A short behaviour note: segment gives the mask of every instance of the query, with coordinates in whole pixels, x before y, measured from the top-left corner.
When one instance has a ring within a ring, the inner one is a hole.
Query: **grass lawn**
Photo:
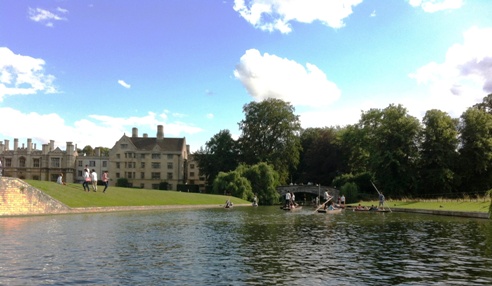
[[[226,200],[229,199],[235,204],[249,204],[250,202],[234,197],[221,195],[203,194],[172,191],[166,191],[143,189],[129,188],[125,188],[110,186],[105,193],[101,193],[105,186],[98,186],[98,192],[84,192],[81,184],[73,184],[61,185],[53,182],[32,180],[26,180],[27,183],[41,190],[52,197],[72,208],[85,207],[102,207],[125,206],[147,206],[170,205],[224,205]]]
[[[385,201],[385,206],[392,208],[402,208],[417,209],[440,210],[456,211],[473,212],[482,212],[487,213],[491,204],[491,199],[482,199],[476,200],[445,200],[423,201],[401,200],[389,200]],[[378,205],[380,203],[377,201],[365,201],[359,203],[364,206]],[[350,204],[355,206],[359,205],[358,204]]]

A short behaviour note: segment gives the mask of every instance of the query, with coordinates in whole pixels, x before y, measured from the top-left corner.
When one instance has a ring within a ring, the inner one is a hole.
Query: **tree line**
[[[201,174],[205,176],[210,192],[221,193],[234,189],[236,195],[249,200],[255,193],[266,198],[268,202],[275,203],[275,187],[279,185],[312,183],[330,186],[359,195],[375,193],[375,186],[388,197],[396,198],[427,197],[447,197],[464,194],[480,196],[492,188],[492,94],[488,94],[482,102],[470,107],[458,118],[454,118],[445,112],[435,109],[427,111],[422,121],[410,115],[402,105],[390,105],[383,109],[373,109],[362,111],[359,121],[353,125],[302,129],[299,118],[291,104],[278,99],[268,99],[261,102],[251,102],[243,107],[245,118],[238,123],[241,134],[237,140],[233,139],[229,130],[222,130],[211,138],[195,155]],[[269,179],[261,181],[260,176],[268,176]]]

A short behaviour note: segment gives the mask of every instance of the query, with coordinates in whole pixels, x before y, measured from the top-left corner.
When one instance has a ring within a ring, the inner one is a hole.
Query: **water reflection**
[[[31,285],[48,284],[52,285],[83,284],[123,285],[132,284],[165,285],[411,285],[490,285],[492,281],[492,221],[486,220],[393,213],[362,213],[346,212],[334,215],[318,214],[309,209],[291,213],[282,211],[275,207],[220,209],[91,214],[6,218],[0,218],[0,258],[0,285]]]

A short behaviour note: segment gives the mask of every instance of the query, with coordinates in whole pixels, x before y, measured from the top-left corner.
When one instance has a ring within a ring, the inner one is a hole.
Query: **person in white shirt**
[[[57,183],[63,185],[67,184],[63,182],[63,174],[60,173],[57,179]]]
[[[89,183],[91,181],[90,177],[89,170],[86,165],[86,168],[84,169],[83,178],[84,180],[82,184],[85,192],[86,191],[88,192],[90,191],[88,182]]]
[[[92,186],[94,192],[97,192],[97,174],[93,168],[92,171],[90,175],[91,176]]]

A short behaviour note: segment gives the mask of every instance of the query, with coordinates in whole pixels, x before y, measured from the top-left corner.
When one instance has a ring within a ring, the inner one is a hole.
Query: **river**
[[[294,212],[283,211],[276,207],[248,207],[236,207],[231,209],[171,210],[0,218],[0,285],[399,285],[492,285],[492,220],[402,213],[373,213],[345,211],[339,214],[319,214],[308,208]]]

